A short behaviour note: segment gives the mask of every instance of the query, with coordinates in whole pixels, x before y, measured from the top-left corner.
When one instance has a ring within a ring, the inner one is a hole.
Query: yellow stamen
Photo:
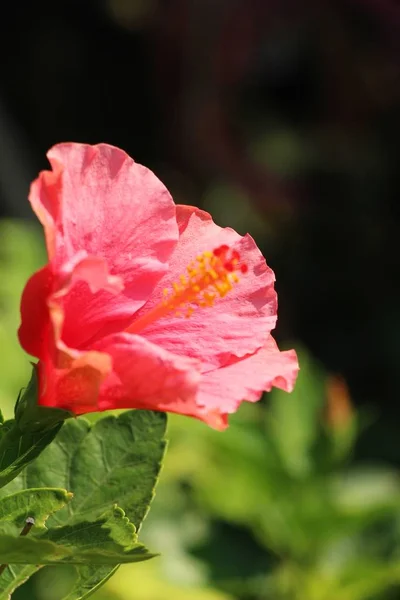
[[[135,333],[142,330],[155,321],[171,313],[175,316],[183,316],[189,319],[196,307],[212,307],[218,296],[223,298],[240,279],[235,271],[247,272],[247,266],[240,262],[238,253],[230,250],[228,246],[222,246],[211,252],[207,251],[196,257],[196,261],[189,264],[186,270],[187,275],[179,275],[179,282],[173,282],[171,291],[166,288],[162,291],[163,297],[161,302],[138,318],[127,328],[127,332]]]

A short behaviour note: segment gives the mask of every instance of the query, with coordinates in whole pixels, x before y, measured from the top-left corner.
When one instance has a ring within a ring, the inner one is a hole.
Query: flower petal
[[[77,348],[83,346],[84,342],[94,337],[99,332],[100,322],[102,327],[107,320],[104,310],[99,298],[106,294],[113,298],[119,298],[123,285],[121,278],[109,273],[108,266],[104,259],[96,256],[85,256],[85,252],[81,252],[64,265],[57,274],[56,285],[52,295],[47,299],[50,310],[56,339],[62,339],[66,345]],[[87,300],[83,319],[78,309],[78,297],[81,302],[83,297]]]
[[[79,414],[97,410],[99,394],[101,384],[112,369],[112,360],[107,354],[94,351],[81,352],[64,347],[62,351],[59,347],[56,354],[52,356],[50,352],[38,363],[39,385],[39,405],[61,408]]]
[[[271,335],[264,347],[253,354],[238,360],[233,358],[224,366],[203,375],[198,396],[198,404],[202,406],[198,417],[216,429],[223,429],[227,427],[227,420],[228,414],[235,412],[240,404],[244,400],[255,402],[259,400],[264,391],[270,391],[274,386],[289,392],[293,389],[299,368],[296,354],[294,350],[280,352],[274,340]]]
[[[198,361],[175,355],[155,345],[138,335],[123,333],[108,336],[97,343],[94,348],[101,353],[107,353],[113,361],[113,371],[105,380],[101,387],[97,410],[106,410],[116,408],[138,408],[174,412],[182,414],[191,414],[197,410],[196,401],[196,395],[201,375]]]
[[[49,308],[46,301],[52,292],[54,283],[53,274],[48,264],[30,277],[23,291],[21,301],[21,324],[18,331],[18,335],[20,343],[24,350],[29,354],[33,356],[39,357],[41,353],[41,348],[47,337],[50,326]]]
[[[177,317],[172,313],[151,324],[141,333],[154,343],[158,344],[174,353],[198,358],[203,361],[205,370],[224,364],[227,356],[234,355],[240,358],[262,347],[276,322],[277,302],[274,287],[274,272],[267,266],[263,256],[250,236],[242,237],[230,228],[221,228],[214,223],[209,214],[193,207],[177,206],[177,217],[180,230],[180,239],[170,260],[170,270],[155,289],[150,300],[138,314],[143,314],[162,299],[163,288],[170,288],[173,282],[179,279],[179,275],[185,273],[187,265],[199,254],[207,250],[212,250],[223,244],[233,245],[249,268],[245,275],[239,274],[240,280],[224,298],[217,298],[213,306],[205,308],[196,308],[190,318]]]
[[[154,287],[167,270],[167,262],[178,238],[174,203],[168,191],[151,171],[135,162],[123,151],[105,144],[95,146],[69,143],[56,146],[47,154],[54,171],[43,171],[31,186],[30,199],[33,208],[44,226],[49,257],[55,272],[81,251],[105,260],[111,273],[120,276],[124,285],[124,292],[116,297],[104,290],[93,297],[85,285],[79,285],[70,299],[66,319],[71,315],[77,330],[84,324],[88,308],[96,315],[100,326],[106,317],[109,324],[113,319],[118,320],[115,330],[146,302]]]
[[[71,293],[76,293],[76,286],[86,286],[88,296],[96,294],[101,290],[107,290],[110,295],[118,293],[122,287],[122,281],[117,277],[109,274],[107,266],[103,258],[87,256],[85,252],[80,252],[54,274],[51,263],[37,272],[28,280],[22,295],[21,306],[21,323],[18,334],[22,347],[30,354],[42,359],[49,352],[54,352],[59,341],[72,339],[78,345],[81,338],[91,337],[98,328],[95,315],[88,311],[87,318],[79,329],[75,323],[72,311],[68,314],[70,318],[66,321],[65,316],[67,308],[71,306],[70,297]]]
[[[40,388],[39,404],[62,408],[76,414],[113,409],[136,408],[174,412],[190,415],[197,412],[196,397],[201,374],[196,361],[173,355],[154,345],[139,336],[128,334],[114,334],[99,341],[93,350],[83,352],[68,348],[61,341],[58,346],[55,362],[49,352],[38,364]]]

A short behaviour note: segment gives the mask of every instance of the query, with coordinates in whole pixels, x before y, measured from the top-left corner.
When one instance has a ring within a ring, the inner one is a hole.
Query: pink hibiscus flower
[[[42,172],[32,185],[29,200],[44,228],[49,262],[29,279],[22,296],[19,338],[22,346],[30,354],[38,358],[39,404],[67,409],[76,414],[118,408],[138,408],[174,412],[195,417],[218,429],[226,427],[228,414],[235,411],[242,400],[255,401],[274,385],[290,392],[296,378],[298,367],[295,351],[280,352],[270,333],[276,323],[277,309],[274,276],[252,238],[215,225],[208,213],[189,206],[176,206],[167,190],[151,171],[135,162],[121,150],[105,144],[95,146],[67,143],[55,146],[47,154],[53,170]]]

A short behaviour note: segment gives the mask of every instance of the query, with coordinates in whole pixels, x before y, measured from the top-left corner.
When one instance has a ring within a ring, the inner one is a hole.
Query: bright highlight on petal
[[[164,300],[147,313],[135,320],[126,331],[132,333],[137,333],[155,321],[172,312],[177,316],[184,316],[189,319],[196,307],[212,307],[218,296],[222,298],[233,289],[233,285],[239,282],[238,272],[245,274],[248,269],[247,265],[240,260],[240,254],[225,244],[215,248],[213,252],[205,251],[187,266],[186,273],[179,276],[179,282],[174,282],[171,289],[163,289]]]

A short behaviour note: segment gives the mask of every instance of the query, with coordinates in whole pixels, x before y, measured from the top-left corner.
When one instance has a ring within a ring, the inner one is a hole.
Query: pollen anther
[[[235,250],[231,250],[228,245],[221,245],[212,252],[207,251],[196,257],[195,261],[189,264],[186,269],[186,274],[179,275],[179,282],[173,282],[170,290],[164,288],[162,302],[146,313],[136,319],[126,331],[134,333],[146,327],[151,323],[168,314],[190,318],[196,307],[212,307],[218,296],[224,298],[239,281],[238,272],[246,273],[248,269],[247,265],[241,261],[239,253]]]

